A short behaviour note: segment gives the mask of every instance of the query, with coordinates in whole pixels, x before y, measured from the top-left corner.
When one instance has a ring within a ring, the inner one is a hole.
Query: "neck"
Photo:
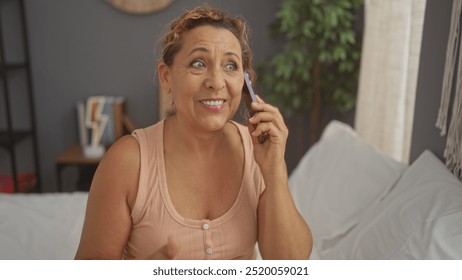
[[[217,131],[207,132],[197,130],[180,121],[176,116],[174,116],[167,119],[164,124],[164,146],[166,150],[173,149],[177,152],[194,155],[198,159],[209,159],[214,158],[223,153],[224,149],[227,145],[227,140],[225,128]]]

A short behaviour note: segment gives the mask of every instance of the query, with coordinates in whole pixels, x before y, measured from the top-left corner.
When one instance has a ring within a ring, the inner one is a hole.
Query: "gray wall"
[[[442,160],[446,139],[440,136],[440,131],[435,126],[439,109],[447,43],[448,39],[450,24],[452,5],[452,1],[431,0],[427,0],[421,51],[421,55],[417,88],[413,129],[410,162],[413,162],[425,149],[429,149]]]
[[[157,90],[154,80],[157,55],[154,51],[155,43],[161,32],[170,21],[179,14],[204,1],[175,0],[171,6],[158,13],[147,15],[129,15],[114,9],[102,0],[26,0],[26,11],[27,15],[37,124],[42,182],[42,190],[47,191],[56,191],[56,183],[55,159],[67,146],[78,143],[77,123],[75,103],[89,96],[102,94],[127,96],[127,112],[137,125],[144,126],[157,122]],[[279,5],[280,0],[236,0],[232,1],[216,0],[207,3],[225,9],[233,14],[242,15],[248,20],[252,28],[251,41],[256,61],[275,51],[272,43],[267,34],[267,29]],[[64,175],[72,181],[75,175],[72,171],[65,171]]]
[[[43,191],[56,191],[56,182],[55,159],[67,146],[78,143],[75,103],[91,95],[102,94],[126,96],[128,103],[127,111],[131,118],[140,126],[145,126],[157,121],[157,90],[154,80],[154,72],[157,55],[154,50],[155,43],[161,32],[170,21],[185,10],[204,1],[176,0],[167,9],[155,14],[140,16],[125,14],[112,8],[102,0],[26,0],[33,82],[36,105],[42,185]],[[411,154],[412,161],[425,149],[429,148],[441,158],[444,147],[445,139],[439,136],[439,132],[435,127],[436,117],[439,104],[442,77],[452,1],[428,0],[425,21],[420,65]],[[229,1],[223,0],[209,1],[209,3],[246,17],[253,30],[251,40],[256,62],[277,50],[274,43],[267,35],[267,28],[279,6],[280,0]],[[287,155],[289,171],[296,166],[300,155],[293,153],[295,131],[290,132]],[[72,184],[76,178],[74,170],[67,170],[64,176],[69,179],[65,184]],[[353,124],[353,112],[334,117]],[[292,121],[288,120],[289,127]]]

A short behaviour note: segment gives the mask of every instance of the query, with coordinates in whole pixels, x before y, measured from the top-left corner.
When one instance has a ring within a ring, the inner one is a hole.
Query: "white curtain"
[[[462,12],[462,0],[454,0],[452,10],[450,31],[447,45],[446,58],[442,87],[441,100],[436,126],[441,130],[441,136],[447,135],[444,156],[446,160],[446,164],[451,171],[462,180],[462,45],[460,41],[461,31],[460,31]],[[449,109],[451,100],[453,100],[451,116],[449,116]],[[455,88],[453,91],[453,84],[455,84]]]
[[[416,89],[426,0],[365,0],[365,27],[363,41],[360,76],[355,121],[355,129],[365,140],[383,152],[399,161],[407,163],[409,159]]]

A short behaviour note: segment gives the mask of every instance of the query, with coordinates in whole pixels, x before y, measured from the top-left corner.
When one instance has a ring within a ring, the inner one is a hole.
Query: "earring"
[[[171,92],[168,93],[170,101],[170,105],[173,106],[174,104],[173,96],[172,96]]]

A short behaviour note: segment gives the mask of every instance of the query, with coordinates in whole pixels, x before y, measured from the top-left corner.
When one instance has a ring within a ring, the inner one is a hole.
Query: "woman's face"
[[[228,30],[207,25],[195,28],[182,35],[182,47],[175,57],[173,64],[169,67],[165,65],[159,66],[160,78],[165,90],[171,92],[176,111],[176,117],[192,128],[207,131],[215,131],[221,129],[233,117],[239,106],[244,79],[240,44],[236,37]]]

